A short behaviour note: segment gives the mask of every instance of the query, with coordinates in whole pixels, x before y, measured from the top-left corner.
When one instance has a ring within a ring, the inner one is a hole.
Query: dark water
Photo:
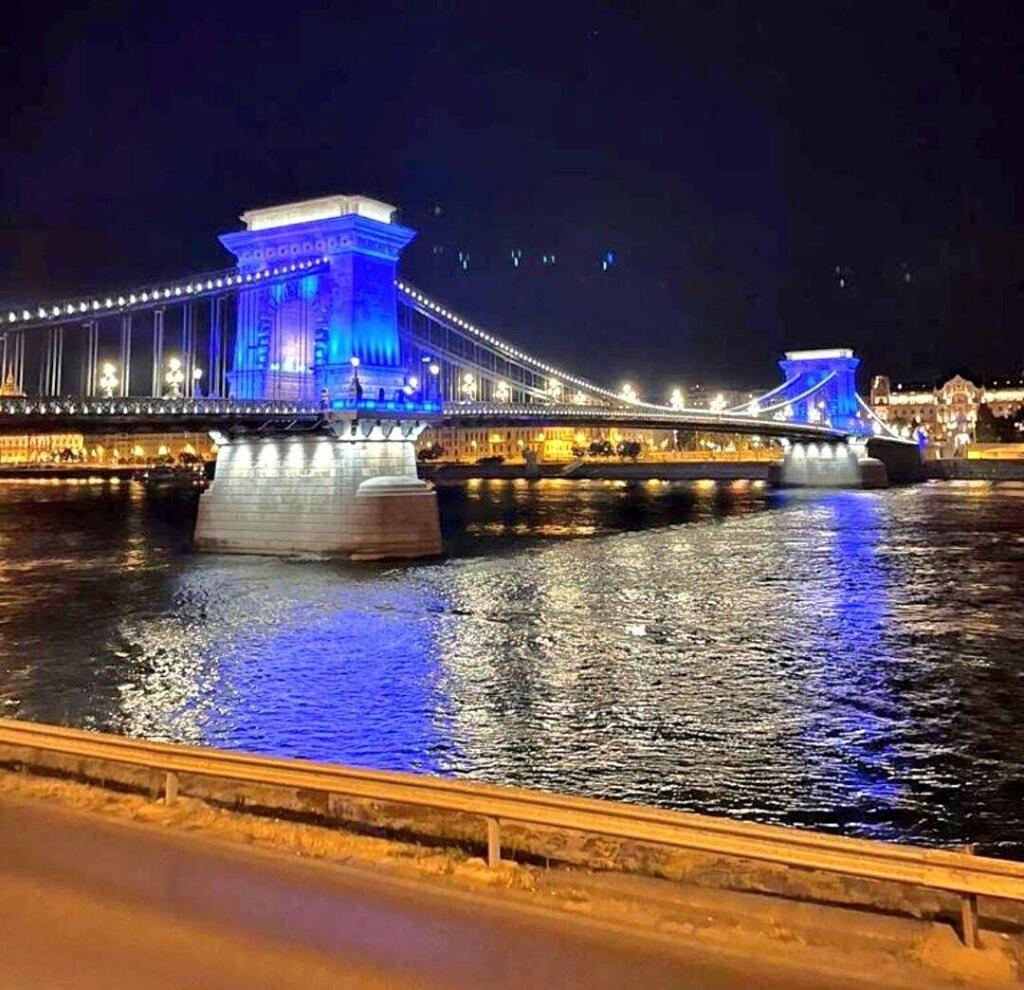
[[[438,565],[357,567],[337,563],[199,556],[189,550],[194,503],[188,497],[148,496],[132,486],[0,484],[0,713],[146,736],[383,767],[437,772],[879,837],[938,844],[978,841],[985,852],[1010,856],[1024,853],[1024,487],[947,483],[883,492],[782,495],[751,486],[624,485],[593,482],[489,482],[441,492],[452,559]]]

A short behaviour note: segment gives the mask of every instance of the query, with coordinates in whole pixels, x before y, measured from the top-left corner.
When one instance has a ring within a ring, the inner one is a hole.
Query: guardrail
[[[164,800],[170,805],[182,792],[180,774],[257,785],[302,789],[325,794],[418,806],[476,816],[486,821],[488,865],[495,869],[501,861],[501,823],[542,826],[879,881],[896,882],[959,895],[963,941],[972,948],[978,944],[978,896],[1024,902],[1024,864],[961,853],[825,835],[799,829],[756,824],[595,799],[401,773],[355,769],[337,765],[154,742],[0,718],[0,745],[134,766],[162,773]]]

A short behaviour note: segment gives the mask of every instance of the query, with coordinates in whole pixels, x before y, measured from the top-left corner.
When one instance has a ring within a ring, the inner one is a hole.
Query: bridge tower
[[[411,345],[399,333],[395,282],[397,259],[415,232],[393,222],[394,207],[363,196],[334,196],[243,213],[246,230],[221,236],[222,243],[236,255],[241,274],[315,258],[326,259],[328,269],[279,284],[243,289],[239,297],[234,365],[228,377],[232,397],[247,399],[285,399],[320,405],[322,390],[328,390],[329,408],[315,432],[289,433],[287,427],[219,435],[215,481],[201,497],[196,526],[196,547],[219,552],[284,554],[311,553],[344,555],[359,559],[406,558],[438,555],[442,549],[434,487],[418,479],[414,443],[426,425],[423,403],[394,401],[407,379]]]
[[[856,372],[860,361],[849,348],[789,351],[779,363],[785,377],[782,401],[788,400],[794,420],[829,426],[848,434],[848,442],[795,442],[788,445],[775,481],[783,486],[865,488],[886,487],[890,481],[905,480],[914,474],[914,461],[920,468],[917,448],[879,438],[872,440],[873,428],[869,417],[863,415],[856,387]]]
[[[787,352],[779,363],[787,382],[793,382],[786,391],[792,398],[793,416],[797,421],[828,424],[836,428],[857,433],[871,433],[869,425],[861,420],[856,385],[856,371],[860,362],[851,349],[837,348]]]
[[[241,274],[318,256],[328,260],[328,270],[286,283],[243,290],[239,298],[233,371],[228,374],[231,395],[240,398],[265,398],[313,401],[326,388],[332,398],[355,397],[357,379],[364,396],[376,398],[382,388],[389,400],[404,383],[409,350],[399,335],[395,281],[399,253],[416,236],[413,230],[393,222],[395,207],[367,197],[339,195],[247,211],[240,216],[247,229],[221,235],[221,243],[235,255]]]

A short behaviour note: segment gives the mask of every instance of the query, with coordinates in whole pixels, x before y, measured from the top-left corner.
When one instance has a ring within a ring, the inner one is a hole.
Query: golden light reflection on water
[[[121,484],[122,479],[116,476],[102,475],[91,475],[80,477],[5,477],[0,480],[0,486],[18,486],[23,485],[52,487],[97,486],[95,485],[114,486]]]
[[[456,543],[464,538],[517,538],[526,536],[547,539],[577,538],[641,527],[669,519],[685,521],[696,513],[746,511],[741,502],[734,502],[730,496],[743,496],[749,486],[734,487],[712,481],[696,482],[674,482],[661,479],[637,481],[543,478],[532,480],[477,479],[463,489],[465,518],[460,520]]]
[[[525,522],[512,523],[489,522],[467,524],[466,533],[471,536],[502,536],[515,535],[523,537],[534,536],[550,538],[590,536],[599,531],[595,525],[575,524],[558,524],[553,522],[533,524]]]

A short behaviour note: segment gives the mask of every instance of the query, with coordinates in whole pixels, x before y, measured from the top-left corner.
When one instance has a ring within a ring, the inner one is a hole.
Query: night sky
[[[1019,375],[1024,365],[1024,233],[1013,181],[1024,174],[1024,18],[1011,3],[827,2],[815,3],[580,5],[409,4],[94,5],[92,13],[51,3],[22,4],[0,40],[6,134],[1,148],[0,299],[41,302],[80,289],[128,288],[154,278],[225,266],[230,260],[215,240],[245,208],[339,192],[362,192],[394,203],[420,235],[402,263],[405,276],[472,319],[559,364],[613,385],[629,379],[658,399],[669,384],[773,385],[784,347],[848,345],[862,352],[865,370],[921,382],[961,368],[979,377]]]

